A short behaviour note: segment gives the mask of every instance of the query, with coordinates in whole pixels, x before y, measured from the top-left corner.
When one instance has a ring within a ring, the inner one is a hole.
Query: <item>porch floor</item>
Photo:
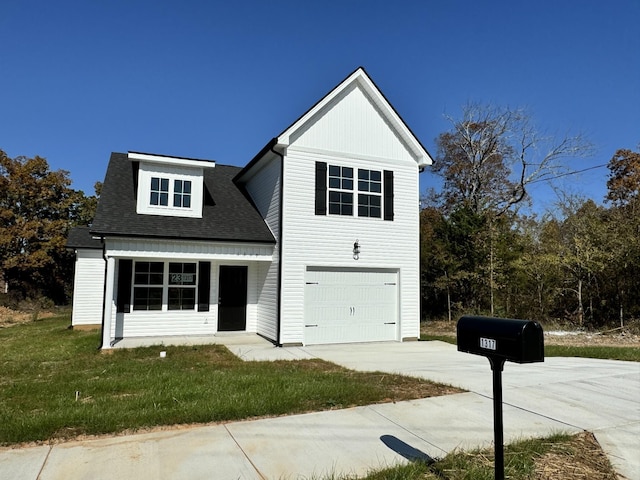
[[[257,334],[248,332],[220,332],[214,335],[194,336],[165,336],[143,337],[131,337],[115,340],[112,346],[114,348],[130,348],[154,346],[160,345],[167,346],[182,346],[212,344],[233,345],[254,345],[273,346],[273,343]]]

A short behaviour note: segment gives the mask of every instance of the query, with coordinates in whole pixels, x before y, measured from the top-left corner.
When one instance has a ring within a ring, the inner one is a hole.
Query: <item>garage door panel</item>
[[[397,272],[366,270],[359,271],[335,270],[311,270],[307,272],[305,294],[305,344],[358,342],[397,340],[398,299]]]

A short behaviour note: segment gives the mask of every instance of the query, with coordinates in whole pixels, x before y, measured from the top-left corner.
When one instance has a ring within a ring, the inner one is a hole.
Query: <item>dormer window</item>
[[[169,179],[166,178],[152,177],[151,180],[150,205],[161,206],[168,206],[169,188]]]
[[[185,180],[175,180],[174,184],[173,205],[174,207],[189,208],[191,207],[191,181]]]
[[[130,152],[129,156],[132,161],[138,162],[137,203],[136,213],[141,214],[186,217],[202,218],[203,202],[205,192],[204,181],[204,170],[214,168],[215,164],[207,161],[169,157],[165,157],[149,154],[143,154]]]

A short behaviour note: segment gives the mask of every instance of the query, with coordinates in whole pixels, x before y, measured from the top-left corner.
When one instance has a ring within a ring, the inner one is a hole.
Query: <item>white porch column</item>
[[[105,282],[104,316],[103,320],[102,341],[102,349],[108,349],[112,348],[110,335],[112,320],[112,314],[114,299],[115,264],[115,258],[110,256],[107,259],[107,268]]]

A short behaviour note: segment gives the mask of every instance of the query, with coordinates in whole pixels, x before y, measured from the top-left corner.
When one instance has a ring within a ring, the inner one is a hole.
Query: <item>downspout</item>
[[[282,277],[282,259],[283,227],[283,203],[284,166],[284,155],[276,151],[274,148],[277,142],[277,141],[274,137],[270,150],[271,152],[280,157],[280,183],[279,200],[280,204],[279,209],[279,220],[278,259],[278,275],[277,298],[277,312],[276,335],[276,347],[282,347],[281,336],[281,307]]]

